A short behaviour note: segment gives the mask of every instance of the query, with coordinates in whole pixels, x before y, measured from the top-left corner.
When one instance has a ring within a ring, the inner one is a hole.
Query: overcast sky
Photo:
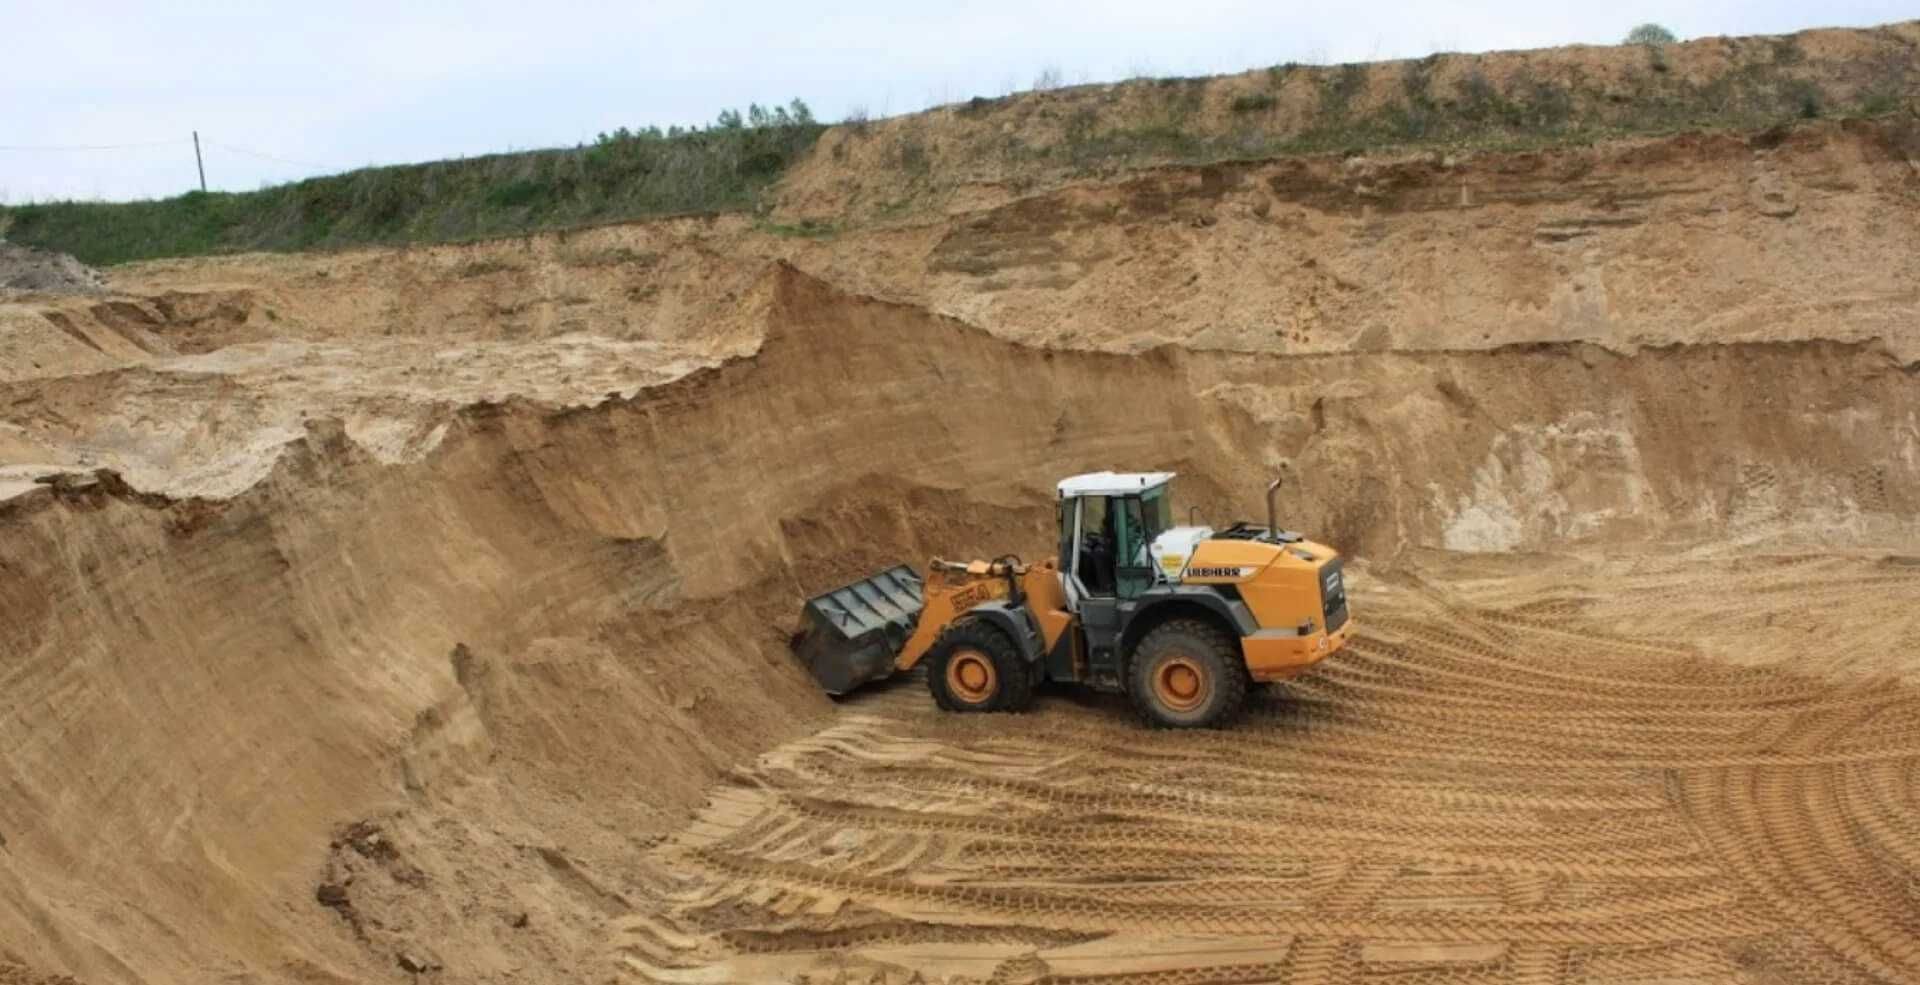
[[[1812,26],[1866,26],[1920,15],[1920,0],[1736,0],[1590,3],[1361,1],[1305,4],[1201,0],[865,2],[587,3],[393,0],[215,3],[187,0],[0,0],[7,50],[0,58],[0,201],[166,196],[196,184],[190,131],[202,133],[210,188],[242,191],[350,167],[574,144],[619,126],[708,122],[721,108],[804,98],[824,120],[860,109],[878,117],[1026,87],[1049,67],[1070,83],[1134,76],[1212,74],[1290,61],[1325,63],[1576,43],[1614,43],[1636,22],[1658,21],[1682,36],[1786,32]],[[159,146],[64,149],[153,142]]]

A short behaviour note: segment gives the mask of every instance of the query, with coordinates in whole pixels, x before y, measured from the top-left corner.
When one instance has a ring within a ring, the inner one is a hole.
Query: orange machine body
[[[1251,541],[1217,540],[1202,542],[1183,568],[1182,584],[1230,586],[1245,603],[1260,628],[1238,638],[1250,679],[1263,682],[1293,678],[1347,645],[1355,624],[1349,617],[1330,631],[1323,607],[1324,573],[1340,556],[1331,547],[1308,541],[1279,545]],[[1006,601],[1013,595],[1006,561],[945,562],[937,559],[930,564],[924,583],[925,606],[914,632],[899,653],[895,667],[906,671],[919,663],[947,626],[981,603]],[[1013,569],[1047,652],[1054,652],[1066,635],[1077,677],[1085,675],[1084,643],[1072,635],[1076,616],[1069,610],[1055,557]]]
[[[1345,646],[1355,625],[1342,611],[1337,625],[1330,629],[1324,606],[1327,576],[1343,579],[1336,550],[1325,545],[1303,540],[1285,545],[1243,540],[1209,540],[1197,545],[1180,578],[1183,584],[1231,586],[1248,607],[1261,629],[1240,639],[1249,674],[1256,682],[1290,679]]]

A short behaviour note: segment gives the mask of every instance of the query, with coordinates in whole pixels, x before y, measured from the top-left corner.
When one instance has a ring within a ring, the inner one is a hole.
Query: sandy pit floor
[[[1885,679],[1810,677],[1787,649],[1770,648],[1771,666],[1738,666],[1657,628],[1664,614],[1753,605],[1787,571],[1823,571],[1821,605],[1846,595],[1863,623],[1877,602],[1911,604],[1920,582],[1914,559],[1752,557],[1732,576],[1718,563],[1654,563],[1655,572],[1619,577],[1590,564],[1584,592],[1558,591],[1522,561],[1460,563],[1434,555],[1419,578],[1368,579],[1355,598],[1363,631],[1350,648],[1301,681],[1262,692],[1237,729],[1200,735],[1142,732],[1119,700],[1055,692],[1030,715],[967,717],[935,714],[919,680],[903,680],[846,701],[829,728],[777,748],[717,786],[695,821],[658,850],[657,903],[614,921],[611,944],[634,981],[1336,982],[1367,981],[1913,981],[1920,970],[1920,689]],[[1809,641],[1818,651],[1857,645],[1844,631]],[[1434,585],[1466,576],[1483,604]],[[1689,574],[1696,590],[1675,603],[1662,588]]]

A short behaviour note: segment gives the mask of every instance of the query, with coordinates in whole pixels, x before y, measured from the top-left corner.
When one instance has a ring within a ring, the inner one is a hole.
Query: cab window
[[[1164,497],[1125,497],[1119,500],[1118,536],[1115,544],[1116,592],[1123,597],[1133,597],[1152,584],[1154,577],[1150,547],[1152,541],[1163,529],[1158,513]]]
[[[1173,527],[1171,499],[1164,486],[1151,491],[1142,498],[1145,528],[1147,532],[1147,541],[1150,545],[1152,540]]]

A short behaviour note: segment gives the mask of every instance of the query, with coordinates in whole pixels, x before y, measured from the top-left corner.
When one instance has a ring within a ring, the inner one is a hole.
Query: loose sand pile
[[[49,294],[95,294],[106,290],[106,281],[99,272],[62,253],[8,243],[0,239],[0,289]]]

